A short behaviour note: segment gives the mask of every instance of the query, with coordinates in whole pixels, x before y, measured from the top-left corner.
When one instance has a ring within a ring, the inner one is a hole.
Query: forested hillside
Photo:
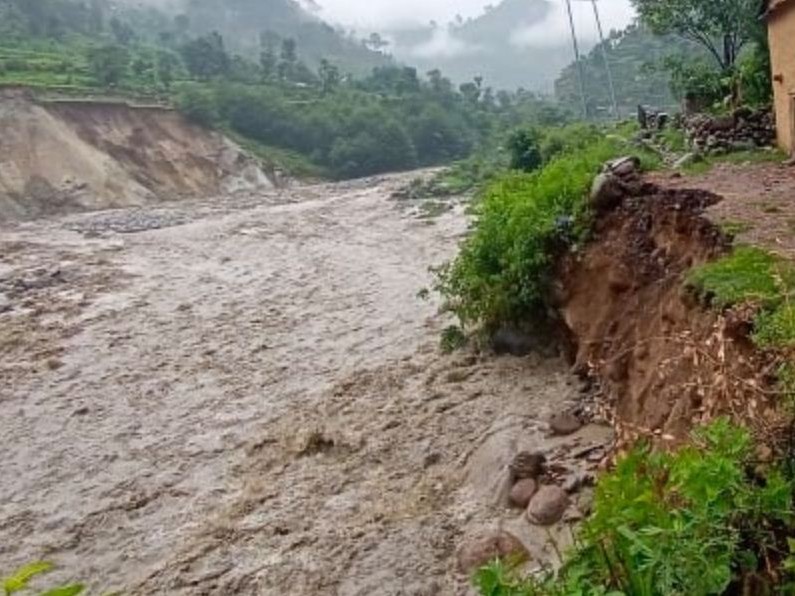
[[[305,34],[314,41],[307,51],[301,43],[300,29],[334,32],[296,6],[286,2],[267,19],[257,3],[245,1],[223,4],[218,0],[192,0],[184,12],[173,16],[150,7],[112,6],[103,0],[0,0],[2,39],[0,43],[0,82],[32,85],[52,93],[86,96],[130,95],[148,101],[171,101],[194,121],[231,131],[263,155],[288,164],[294,171],[348,177],[450,162],[492,143],[516,124],[560,122],[564,114],[528,92],[494,92],[480,77],[456,87],[439,69],[423,75],[413,68],[384,63],[365,77],[350,76],[332,51],[320,58],[322,36]],[[234,49],[253,39],[261,26],[256,60],[249,49],[244,55]],[[290,22],[297,26],[297,37],[288,37]],[[353,43],[337,36],[342,51]],[[305,56],[319,57],[319,66]]]
[[[603,44],[597,46],[581,60],[585,92],[589,115],[593,117],[609,116],[611,103],[607,73],[604,60],[604,50],[606,47],[614,82],[621,114],[630,114],[641,104],[663,108],[675,106],[677,102],[670,90],[670,72],[662,67],[666,58],[687,54],[690,58],[704,53],[690,43],[672,35],[656,37],[647,27],[636,23],[621,31],[612,31]],[[581,113],[581,102],[577,80],[576,63],[571,63],[562,72],[555,84],[555,92],[558,100]]]

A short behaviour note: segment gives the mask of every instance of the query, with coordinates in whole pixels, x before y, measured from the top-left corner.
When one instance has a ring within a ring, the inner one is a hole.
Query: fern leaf
[[[40,596],[76,596],[80,594],[85,590],[85,586],[81,584],[74,584],[60,587],[49,590],[41,594]]]
[[[9,596],[26,588],[31,579],[36,576],[50,571],[54,566],[48,562],[40,561],[28,564],[19,569],[12,575],[3,579],[3,586],[6,596]]]

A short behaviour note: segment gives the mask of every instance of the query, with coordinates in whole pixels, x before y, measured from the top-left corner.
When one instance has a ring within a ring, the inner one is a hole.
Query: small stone
[[[423,463],[423,468],[427,469],[440,463],[442,458],[440,452],[431,452],[425,456]]]
[[[511,490],[509,496],[511,504],[521,509],[526,509],[534,495],[536,494],[538,487],[536,480],[531,478],[527,478],[518,481]]]
[[[569,412],[564,412],[552,416],[549,421],[550,428],[553,434],[559,436],[565,436],[573,434],[582,428],[583,424],[575,415]]]
[[[622,177],[631,175],[637,172],[640,166],[640,160],[634,156],[626,156],[611,161],[606,164],[606,170]]]
[[[581,472],[577,472],[567,477],[563,484],[563,489],[570,494],[575,493],[585,486],[593,483],[593,477],[589,474]]]
[[[534,525],[549,526],[559,522],[570,505],[570,499],[568,495],[561,487],[550,485],[541,487],[541,488],[532,499],[528,506],[526,514],[529,521]]]
[[[480,568],[496,559],[505,560],[513,564],[520,564],[526,562],[530,557],[529,552],[515,536],[505,531],[495,531],[467,541],[459,547],[457,554],[457,562],[459,571],[463,574],[470,575]]]
[[[536,479],[545,473],[546,467],[546,458],[544,454],[539,452],[534,453],[523,451],[515,456],[509,467],[513,481],[528,479]]]

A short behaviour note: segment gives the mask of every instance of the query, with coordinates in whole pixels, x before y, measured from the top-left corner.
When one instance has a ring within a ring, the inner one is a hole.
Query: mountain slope
[[[447,26],[429,26],[389,32],[395,42],[394,53],[401,60],[415,64],[424,69],[438,68],[459,83],[482,75],[486,85],[498,88],[512,88],[523,87],[536,91],[551,91],[555,79],[571,58],[571,51],[566,37],[547,43],[534,43],[534,39],[522,40],[522,33],[541,27],[557,7],[548,0],[505,0],[474,19],[455,22]]]
[[[287,38],[296,40],[299,58],[311,66],[317,67],[323,58],[341,67],[343,71],[359,74],[368,74],[375,67],[391,63],[387,56],[369,49],[360,41],[329,25],[292,0],[183,0],[182,9],[187,17],[191,32],[202,34],[217,30],[224,36],[227,46],[234,51],[250,56],[258,57],[263,39],[267,45],[277,46]]]

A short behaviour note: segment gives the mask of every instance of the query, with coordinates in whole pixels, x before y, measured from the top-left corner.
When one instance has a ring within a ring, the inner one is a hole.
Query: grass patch
[[[707,155],[700,161],[694,162],[684,167],[683,170],[686,174],[695,175],[704,174],[710,171],[715,165],[725,163],[731,164],[748,165],[764,163],[781,163],[789,157],[782,151],[777,149],[758,149],[756,150],[748,150],[733,152],[722,155]]]
[[[792,504],[793,482],[777,469],[769,470],[764,478],[750,472],[754,458],[750,434],[722,419],[695,432],[692,444],[672,453],[658,453],[643,445],[636,448],[619,462],[614,471],[602,477],[598,484],[592,517],[584,524],[575,550],[568,556],[560,574],[527,580],[518,579],[499,562],[480,571],[475,580],[482,594],[490,596],[615,595],[650,596],[723,594],[733,590],[738,593],[744,576],[751,574],[766,576],[771,561],[780,561],[787,550],[786,536],[793,522]]]
[[[545,167],[533,173],[511,173],[501,176],[485,190],[475,208],[474,233],[467,239],[455,261],[438,270],[436,289],[441,292],[449,309],[455,313],[464,327],[493,328],[504,322],[514,322],[544,315],[553,266],[562,251],[584,239],[591,223],[586,199],[594,177],[606,161],[623,154],[638,153],[617,135],[600,135],[585,141],[576,150],[566,150],[554,156]],[[643,153],[641,157],[647,167],[657,166],[659,162],[649,154]]]
[[[706,264],[691,271],[687,281],[705,301],[718,308],[723,309],[744,303],[755,303],[760,309],[755,321],[753,338],[756,344],[763,348],[785,349],[795,347],[795,308],[792,299],[795,294],[795,264],[757,247],[743,246],[737,248],[729,255],[712,263]]]
[[[757,302],[768,308],[776,306],[781,300],[785,291],[795,283],[795,271],[789,263],[765,250],[750,246],[742,246],[735,249],[730,255],[692,270],[688,277],[688,284],[696,289],[700,295],[717,308],[725,308],[745,302]]]
[[[665,148],[672,152],[683,153],[688,150],[687,141],[683,130],[669,126],[657,134],[657,138]]]

